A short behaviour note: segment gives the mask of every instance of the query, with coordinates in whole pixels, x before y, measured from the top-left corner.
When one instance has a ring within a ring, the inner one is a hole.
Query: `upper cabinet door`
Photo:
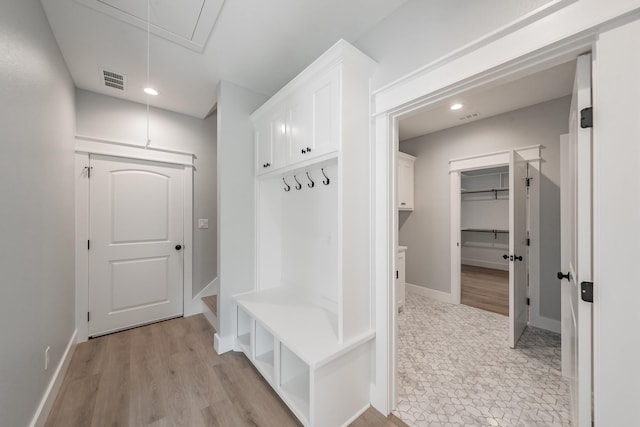
[[[398,173],[397,191],[398,197],[398,209],[412,211],[414,208],[414,167],[415,157],[402,153],[398,153],[398,161],[397,165]]]
[[[310,158],[314,152],[314,148],[312,134],[312,106],[310,97],[303,95],[294,99],[289,109],[288,116],[289,146],[289,162],[294,163]]]
[[[265,173],[273,168],[273,162],[271,121],[265,119],[255,124],[256,157],[256,173],[259,174]]]
[[[311,147],[314,155],[321,155],[336,151],[340,148],[340,136],[339,127],[340,107],[340,69],[336,67],[316,82],[314,86],[311,94],[313,109],[313,141]]]

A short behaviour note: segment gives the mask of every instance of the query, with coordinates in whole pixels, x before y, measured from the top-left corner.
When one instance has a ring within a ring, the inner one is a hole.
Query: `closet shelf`
[[[485,233],[489,233],[494,234],[494,238],[497,239],[497,235],[500,234],[509,234],[509,230],[489,229],[484,229],[466,228],[468,229],[463,229],[460,231],[465,232],[472,232]]]

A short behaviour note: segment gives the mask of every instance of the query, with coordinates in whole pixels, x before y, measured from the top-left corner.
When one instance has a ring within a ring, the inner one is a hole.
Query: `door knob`
[[[563,274],[562,272],[558,272],[557,275],[557,277],[559,280],[566,279],[569,281],[570,281],[570,273]]]
[[[182,248],[183,247],[179,244],[178,243],[175,247],[176,250],[181,250]]]
[[[522,256],[518,256],[516,255],[515,254],[514,259],[518,261],[523,261],[523,257]]]
[[[505,254],[501,257],[506,260],[507,259],[509,259],[509,255]]]

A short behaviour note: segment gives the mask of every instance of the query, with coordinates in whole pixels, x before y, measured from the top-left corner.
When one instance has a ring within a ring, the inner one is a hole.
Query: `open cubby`
[[[268,380],[274,380],[274,365],[275,361],[274,354],[274,336],[258,322],[255,323],[255,335],[254,352],[256,365],[258,368]]]
[[[285,397],[293,405],[295,412],[298,412],[305,420],[309,420],[310,398],[310,370],[309,365],[287,348],[284,344],[280,344],[280,374],[279,387]]]
[[[243,351],[247,356],[251,357],[250,350],[251,340],[251,336],[253,321],[252,319],[242,308],[238,307],[237,312],[237,340],[240,346]]]

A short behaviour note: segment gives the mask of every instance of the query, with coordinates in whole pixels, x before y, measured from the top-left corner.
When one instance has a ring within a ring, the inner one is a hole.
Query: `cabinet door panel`
[[[398,209],[403,210],[413,210],[414,206],[414,169],[413,162],[400,156],[398,159]]]
[[[272,160],[273,167],[269,168],[272,169],[282,167],[287,165],[289,161],[289,137],[288,139],[289,128],[287,120],[287,110],[281,110],[273,116],[270,127],[272,143]]]
[[[289,115],[288,128],[290,143],[290,161],[293,162],[304,160],[312,155],[313,151],[313,141],[311,137],[311,112],[312,108],[311,101],[308,96],[302,96],[293,102],[289,110]]]
[[[320,155],[339,149],[339,133],[338,129],[339,113],[339,70],[335,69],[324,78],[318,82],[311,94],[313,106],[313,147],[315,154]]]
[[[272,153],[272,143],[271,124],[269,120],[264,120],[256,124],[255,138],[256,142],[256,173],[261,174],[270,170],[273,162]]]

